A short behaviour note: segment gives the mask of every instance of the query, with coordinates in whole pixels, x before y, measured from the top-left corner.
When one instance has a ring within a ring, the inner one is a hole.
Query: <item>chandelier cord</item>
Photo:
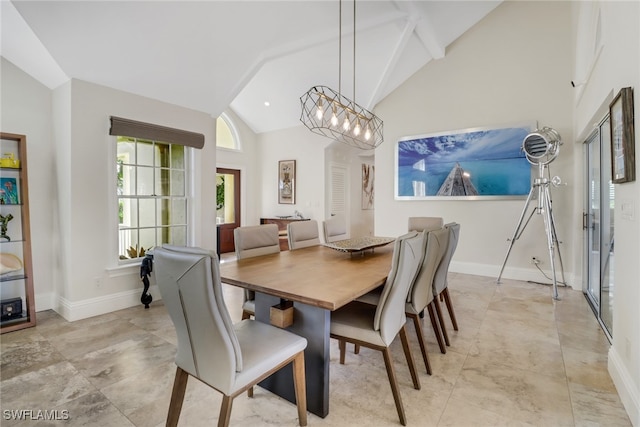
[[[341,74],[342,66],[341,68],[342,50],[342,0],[340,0],[339,5],[339,57],[338,66],[339,70],[338,74],[339,78],[338,92],[339,96],[342,92],[341,91]]]
[[[354,10],[353,11],[353,102],[356,103],[356,0],[354,0],[353,5]]]

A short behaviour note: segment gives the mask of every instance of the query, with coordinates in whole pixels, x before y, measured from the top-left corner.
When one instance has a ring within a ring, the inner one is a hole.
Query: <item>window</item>
[[[118,255],[120,260],[135,259],[144,256],[145,252],[151,248],[164,244],[187,245],[187,233],[186,146],[124,136],[117,136],[117,188],[119,235]]]
[[[216,123],[216,144],[217,148],[223,148],[233,150],[240,150],[240,146],[236,131],[226,114],[223,114],[217,118]]]

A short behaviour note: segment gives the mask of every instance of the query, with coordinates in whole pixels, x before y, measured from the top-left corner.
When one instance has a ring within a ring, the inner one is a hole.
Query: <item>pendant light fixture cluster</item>
[[[341,94],[341,87],[342,27],[342,0],[340,0],[339,27],[339,88],[338,92],[326,86],[314,86],[300,98],[302,109],[300,120],[313,132],[361,149],[374,149],[383,142],[383,123],[381,119],[355,102],[356,74],[355,54],[356,50],[356,4],[354,0],[353,49],[353,101]]]

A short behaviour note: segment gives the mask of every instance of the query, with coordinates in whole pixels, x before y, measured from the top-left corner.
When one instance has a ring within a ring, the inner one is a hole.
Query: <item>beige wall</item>
[[[376,192],[375,233],[381,235],[398,235],[406,231],[407,217],[412,216],[442,216],[446,222],[455,221],[461,224],[461,238],[452,266],[454,270],[497,277],[507,249],[507,238],[511,238],[526,200],[456,201],[439,200],[413,201],[394,201],[394,184],[396,144],[400,137],[471,128],[534,122],[557,129],[565,142],[560,155],[551,166],[551,173],[560,175],[569,185],[552,190],[556,223],[564,257],[567,280],[579,288],[572,243],[579,229],[580,208],[573,205],[571,194],[576,191],[573,179],[573,159],[574,151],[571,106],[571,67],[570,6],[568,2],[505,2],[448,47],[444,58],[428,64],[378,105],[376,112],[385,122],[385,141],[376,151]],[[529,261],[533,255],[543,260],[542,269],[549,270],[548,248],[541,215],[535,215],[521,239],[516,242],[507,264],[503,277],[546,281],[534,268]]]

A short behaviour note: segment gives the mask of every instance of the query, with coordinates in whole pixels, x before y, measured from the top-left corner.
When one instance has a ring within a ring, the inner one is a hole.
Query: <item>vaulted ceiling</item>
[[[499,5],[501,1],[448,1],[358,0],[356,4],[356,89],[354,94],[353,1],[344,0],[342,6],[342,58],[339,62],[339,2],[335,0],[259,1],[6,1],[2,0],[2,56],[51,88],[75,78],[205,112],[217,117],[229,107],[257,133],[295,126],[300,123],[300,97],[313,85],[326,85],[338,90],[339,83],[344,94],[369,110],[428,62],[445,57],[447,46]]]

